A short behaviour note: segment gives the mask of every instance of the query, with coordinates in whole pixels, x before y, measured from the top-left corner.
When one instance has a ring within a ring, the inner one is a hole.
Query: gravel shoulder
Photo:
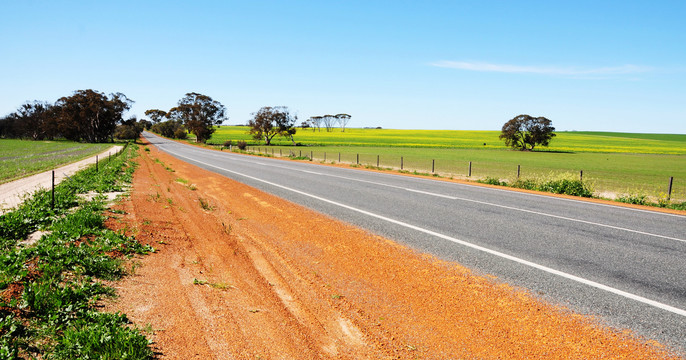
[[[139,241],[153,245],[158,252],[133,261],[136,274],[115,285],[120,297],[104,305],[107,311],[124,311],[137,326],[150,329],[156,353],[163,359],[408,359],[601,358],[663,359],[673,357],[657,342],[636,337],[632,332],[605,328],[593,319],[545,303],[523,289],[516,289],[493,278],[479,276],[456,263],[439,260],[370,233],[168,156],[151,146],[148,151],[141,151],[140,166],[135,174],[131,196],[117,206],[125,215],[113,215],[107,225],[136,236]]]

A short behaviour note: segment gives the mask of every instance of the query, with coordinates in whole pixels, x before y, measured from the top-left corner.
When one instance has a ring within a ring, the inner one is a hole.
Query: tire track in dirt
[[[131,198],[120,205],[127,215],[109,221],[110,226],[127,229],[141,241],[155,246],[160,251],[140,259],[137,274],[116,285],[120,298],[106,307],[123,311],[140,327],[153,327],[155,346],[161,358],[196,359],[399,359],[594,358],[670,359],[670,355],[659,345],[628,333],[604,328],[589,318],[541,302],[529,294],[487,277],[476,276],[461,266],[418,253],[387,240],[173,158],[151,147],[149,152],[141,150],[140,167],[135,173]]]

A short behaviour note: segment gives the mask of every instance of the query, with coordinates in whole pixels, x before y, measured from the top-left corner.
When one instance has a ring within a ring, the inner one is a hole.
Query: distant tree
[[[208,96],[197,93],[187,93],[178,103],[178,105],[170,110],[167,114],[168,118],[182,121],[187,130],[196,136],[196,142],[204,142],[211,137],[212,133],[215,131],[214,126],[220,124],[227,119],[225,115],[226,110],[225,106]]]
[[[322,116],[313,116],[308,119],[308,120],[312,125],[312,129],[314,133],[315,130],[321,131],[320,129],[323,118]]]
[[[122,114],[128,110],[133,102],[123,94],[119,93],[112,94],[108,97],[103,93],[88,89],[89,90],[77,90],[72,96],[60,98],[56,103],[58,118],[57,123],[59,132],[68,140],[77,141],[81,140],[92,143],[112,141],[114,131],[118,123],[122,122]]]
[[[501,134],[499,137],[505,141],[506,145],[516,149],[525,150],[533,150],[537,145],[548,146],[551,139],[556,135],[551,120],[544,117],[534,117],[527,115],[518,115],[503,125]]]
[[[153,123],[159,123],[164,120],[167,116],[167,112],[157,109],[150,109],[145,111],[145,115],[149,117]]]
[[[186,130],[181,121],[172,120],[168,120],[159,123],[153,124],[150,130],[156,133],[169,138],[181,138],[185,139],[187,137]],[[180,134],[184,134],[182,138]]]
[[[346,127],[348,123],[351,118],[351,115],[347,114],[338,114],[334,116],[336,117],[335,118],[339,124],[340,128],[341,126],[341,131],[344,132]]]
[[[295,124],[298,117],[290,114],[287,106],[279,106],[271,107],[267,106],[262,108],[253,114],[253,118],[249,122],[250,132],[254,139],[260,139],[264,140],[266,145],[270,145],[273,138],[277,135],[287,137],[295,144],[293,136],[296,132]]]
[[[309,118],[308,120],[302,121],[300,125],[301,129],[303,130],[311,127],[311,122],[310,124]]]
[[[141,119],[140,121],[139,119],[139,123],[143,126],[144,130],[150,130],[153,124],[151,121],[145,119]]]
[[[49,103],[40,101],[28,102],[19,107],[17,111],[7,116],[6,120],[8,128],[6,135],[11,135],[8,137],[36,140],[52,139],[57,136],[55,107]]]
[[[335,116],[333,115],[328,114],[322,116],[322,122],[323,122],[327,132],[331,132],[333,129],[335,118]]]
[[[125,140],[135,140],[139,138],[145,126],[142,122],[139,122],[135,116],[134,116],[124,121],[119,125],[115,128],[114,135],[115,138]]]

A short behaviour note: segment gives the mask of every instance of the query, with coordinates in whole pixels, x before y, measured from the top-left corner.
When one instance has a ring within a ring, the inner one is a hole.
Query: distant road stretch
[[[240,155],[207,150],[167,140],[146,132],[144,136],[154,145],[177,158],[350,223],[443,259],[457,262],[478,272],[497,276],[500,281],[528,289],[534,294],[554,303],[561,304],[579,313],[596,315],[611,325],[635,330],[638,334],[686,350],[686,217],[654,212],[433,180]]]

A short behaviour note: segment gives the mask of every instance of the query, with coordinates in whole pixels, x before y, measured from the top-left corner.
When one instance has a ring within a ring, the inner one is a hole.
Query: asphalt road
[[[180,159],[347,222],[446,260],[455,261],[480,273],[494,275],[501,281],[527,289],[548,301],[566,306],[576,312],[594,315],[611,326],[631,329],[642,336],[660,341],[685,354],[686,343],[686,217],[661,213],[433,180],[240,155],[207,150],[170,141],[145,132],[146,138],[159,148]]]

